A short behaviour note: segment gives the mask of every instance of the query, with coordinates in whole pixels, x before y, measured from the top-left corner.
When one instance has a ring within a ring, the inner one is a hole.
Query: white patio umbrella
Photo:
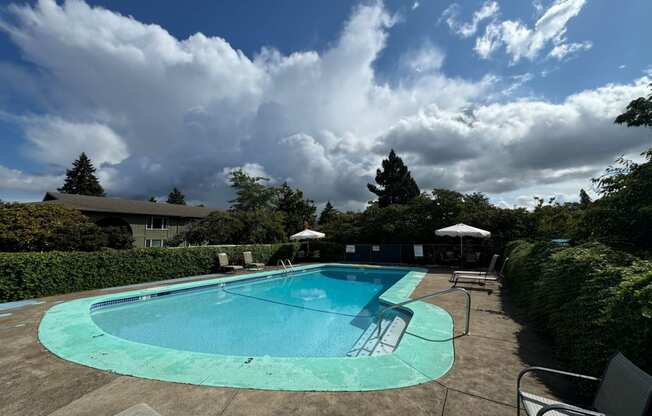
[[[307,250],[306,257],[309,253],[309,240],[316,239],[320,239],[325,238],[325,234],[317,231],[311,230],[306,228],[302,231],[290,236],[290,240],[296,240],[298,241],[303,240],[307,240]]]
[[[439,229],[435,231],[435,235],[442,236],[460,237],[460,258],[463,259],[463,236],[471,237],[484,238],[489,238],[492,234],[488,231],[460,223],[455,225]]]

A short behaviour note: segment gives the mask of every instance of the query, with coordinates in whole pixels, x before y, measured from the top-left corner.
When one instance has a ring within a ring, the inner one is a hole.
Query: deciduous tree
[[[236,193],[236,198],[230,201],[233,210],[238,211],[247,211],[259,209],[271,208],[275,191],[274,189],[266,186],[265,182],[269,181],[269,178],[263,177],[255,177],[251,176],[241,169],[238,169],[231,172],[229,178],[232,187]]]

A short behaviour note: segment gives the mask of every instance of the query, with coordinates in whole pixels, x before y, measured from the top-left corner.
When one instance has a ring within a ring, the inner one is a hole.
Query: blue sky
[[[652,37],[652,2],[628,0],[622,8],[604,0],[492,1],[444,2],[424,1],[349,2],[253,1],[227,2],[123,1],[40,1],[1,4],[0,21],[0,195],[3,200],[32,200],[61,183],[61,174],[81,150],[95,159],[103,183],[111,195],[139,198],[165,195],[172,186],[179,186],[193,200],[223,207],[231,197],[225,178],[237,166],[300,187],[320,204],[330,199],[343,208],[360,209],[371,196],[364,187],[391,146],[409,163],[422,190],[439,187],[488,193],[494,202],[507,205],[529,205],[535,194],[569,200],[619,154],[635,155],[652,142],[649,132],[612,126],[613,117],[631,99],[647,93],[652,58],[647,41]]]

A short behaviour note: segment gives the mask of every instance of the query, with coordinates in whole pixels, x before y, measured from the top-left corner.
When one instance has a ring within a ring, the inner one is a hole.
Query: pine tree
[[[98,179],[95,175],[95,169],[91,161],[83,151],[77,160],[73,161],[73,168],[66,171],[66,177],[64,181],[64,185],[57,190],[64,193],[104,197],[105,193]]]
[[[168,196],[167,203],[171,204],[186,205],[185,199],[185,195],[180,192],[175,186],[171,192],[170,192]]]
[[[318,224],[321,225],[327,223],[333,219],[333,218],[338,212],[329,201],[328,201],[324,208],[320,214],[318,221]]]
[[[592,202],[591,198],[590,197],[586,191],[582,188],[579,192],[580,207],[583,208],[587,208]]]
[[[392,148],[387,159],[382,160],[382,170],[378,169],[376,174],[375,181],[381,187],[371,184],[367,185],[370,192],[378,195],[378,204],[380,208],[395,204],[404,204],[420,194],[420,189],[412,177],[410,172],[400,157],[398,157]]]

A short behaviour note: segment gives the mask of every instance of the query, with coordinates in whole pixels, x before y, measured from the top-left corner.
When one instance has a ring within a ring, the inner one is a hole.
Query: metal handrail
[[[285,264],[283,259],[279,259],[277,262],[277,266],[280,265],[282,266],[284,270],[287,270],[286,264]]]
[[[290,270],[295,271],[295,269],[291,261],[289,260],[291,259],[286,259],[286,261],[290,269]]]
[[[459,291],[464,293],[466,301],[466,315],[465,330],[463,335],[467,335],[469,332],[470,310],[471,308],[471,299],[470,295],[466,289],[456,287],[452,287],[447,289],[440,291],[428,294],[417,298],[412,299],[396,304],[387,307],[380,311],[378,315],[378,337],[380,337],[381,333],[382,318],[384,317],[385,312],[391,309],[399,308],[407,304],[418,301],[455,291]]]

